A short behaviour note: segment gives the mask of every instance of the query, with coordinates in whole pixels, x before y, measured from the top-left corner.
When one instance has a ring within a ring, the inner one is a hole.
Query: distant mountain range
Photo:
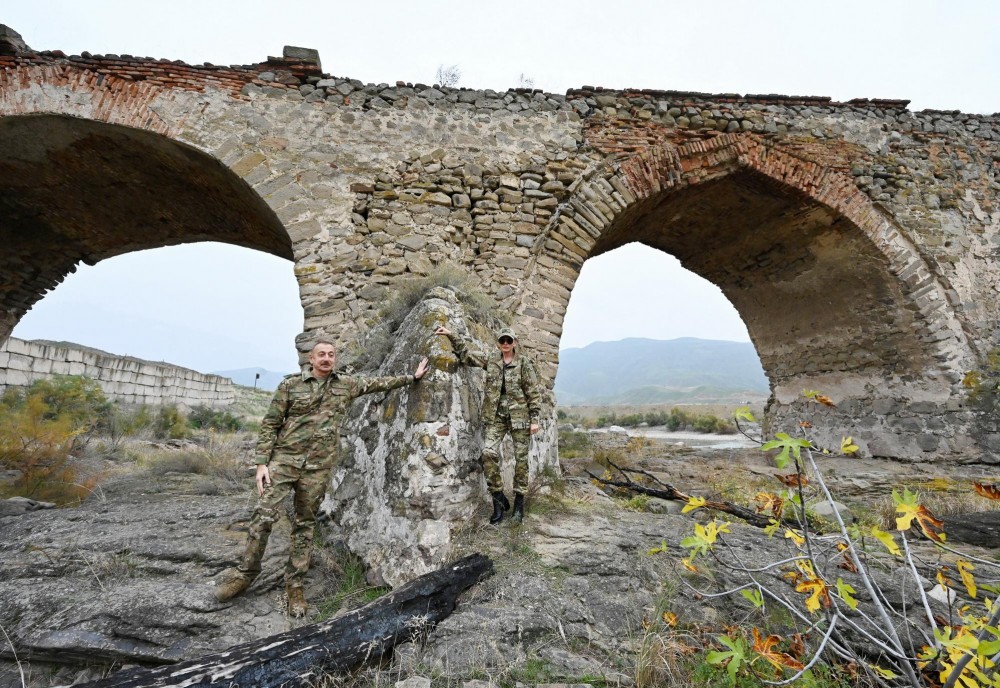
[[[740,402],[743,398],[766,396],[769,392],[769,384],[752,343],[686,338],[660,340],[631,338],[612,342],[596,342],[582,348],[561,350],[555,388],[557,402],[561,405],[637,405],[671,403],[711,403]]]
[[[288,373],[282,373],[271,371],[257,367],[223,371],[213,371],[212,374],[232,379],[234,383],[250,387],[253,387],[255,382],[255,375],[259,373],[260,377],[256,382],[256,388],[273,391],[281,381]]]

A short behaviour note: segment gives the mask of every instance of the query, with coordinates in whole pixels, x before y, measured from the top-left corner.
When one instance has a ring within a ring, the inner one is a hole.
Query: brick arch
[[[92,101],[94,119],[47,113],[9,115],[0,109],[0,243],[6,247],[0,257],[0,341],[6,338],[24,312],[82,262],[89,264],[131,251],[199,241],[218,241],[256,249],[289,259],[293,258],[292,241],[275,212],[244,180],[213,156],[169,136],[165,122],[141,115],[141,107],[108,107],[104,103],[118,99],[118,95]],[[15,92],[1,89],[7,107]],[[79,109],[80,103],[70,103],[68,110]],[[139,84],[136,93],[149,93]],[[138,129],[123,123],[144,125]]]
[[[328,115],[319,102],[290,114],[284,92],[298,94],[298,78],[320,73],[318,64],[305,64],[296,59],[268,58],[267,62],[246,66],[191,66],[179,62],[126,56],[65,56],[30,52],[14,56],[0,55],[0,122],[35,117],[56,117],[108,127],[105,131],[130,132],[133,139],[175,143],[178,150],[200,155],[237,189],[251,192],[242,204],[253,209],[253,225],[271,238],[265,240],[238,232],[226,239],[213,232],[203,238],[249,246],[295,260],[305,320],[304,330],[295,343],[303,351],[316,332],[348,342],[361,326],[360,316],[346,307],[342,273],[326,264],[327,259],[353,255],[353,247],[343,242],[345,218],[350,216],[347,183],[338,177],[340,160],[327,141],[318,152],[312,136]],[[30,270],[16,277],[19,285],[0,285],[0,340],[5,338],[26,308],[44,291],[53,287],[76,261],[66,259],[59,269],[47,268],[42,275]],[[295,81],[295,87],[262,81],[261,72],[276,71]],[[98,259],[112,255],[91,250],[76,260]],[[21,289],[16,306],[10,291]],[[366,168],[378,165],[364,160],[359,166]],[[266,89],[263,107],[256,106]],[[335,247],[325,245],[333,235]]]
[[[719,286],[744,318],[771,383],[773,419],[797,404],[802,387],[820,387],[835,394],[848,409],[867,410],[881,397],[931,400],[942,405],[957,392],[962,372],[974,356],[944,289],[910,240],[859,190],[841,164],[823,164],[753,134],[734,134],[680,143],[665,141],[591,170],[564,203],[535,248],[532,267],[516,300],[519,325],[546,360],[549,376],[554,377],[562,319],[580,269],[587,259],[635,240],[676,255],[684,266]]]

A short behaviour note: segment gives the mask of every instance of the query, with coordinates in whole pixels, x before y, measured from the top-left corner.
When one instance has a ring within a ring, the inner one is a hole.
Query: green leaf
[[[786,433],[777,433],[774,439],[764,444],[761,449],[765,451],[780,449],[780,453],[775,458],[775,463],[778,468],[783,468],[787,466],[790,460],[790,454],[794,456],[797,461],[800,457],[801,448],[810,448],[812,445],[808,440],[800,438],[793,438]]]
[[[749,406],[743,406],[734,410],[733,415],[736,421],[740,421],[741,420],[749,422],[755,422],[755,418],[752,413]]]
[[[764,601],[762,593],[756,589],[745,589],[740,592],[745,598],[753,604],[755,608],[760,609],[764,607]]]
[[[986,656],[991,657],[1000,651],[1000,639],[996,640],[986,641],[981,641],[977,648],[977,653],[981,656]]]
[[[664,539],[664,541],[662,541],[660,546],[653,548],[648,551],[648,555],[652,556],[653,555],[663,552],[667,552],[668,548],[667,544]]]
[[[717,636],[717,640],[730,649],[727,651],[712,651],[706,654],[706,661],[710,664],[718,666],[725,665],[731,681],[734,685],[736,680],[736,676],[743,663],[746,659],[746,646],[742,638],[733,639],[728,636]]]
[[[837,587],[838,593],[842,600],[853,610],[857,610],[858,602],[853,596],[855,589],[849,584],[843,581],[842,578],[837,578]]]

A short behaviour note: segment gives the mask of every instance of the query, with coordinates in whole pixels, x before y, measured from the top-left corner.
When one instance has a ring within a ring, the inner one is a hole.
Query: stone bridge
[[[0,338],[6,338],[20,317],[80,262],[89,264],[130,251],[203,240],[230,242],[294,260],[305,316],[299,350],[320,334],[351,342],[399,284],[448,264],[464,269],[511,315],[524,344],[536,353],[550,386],[556,370],[563,317],[581,267],[588,258],[636,241],[674,254],[684,266],[719,286],[743,317],[771,383],[770,429],[789,429],[800,416],[803,388],[822,390],[838,405],[808,411],[830,442],[852,434],[869,454],[910,459],[999,460],[997,423],[970,410],[962,376],[981,367],[1000,334],[1000,191],[1000,116],[907,110],[907,101],[861,100],[839,103],[823,97],[691,93],[585,87],[561,95],[521,89],[498,92],[403,83],[375,85],[323,73],[316,52],[295,48],[251,66],[192,65],[143,57],[33,51],[10,28],[0,29]],[[677,294],[649,294],[650,317]]]

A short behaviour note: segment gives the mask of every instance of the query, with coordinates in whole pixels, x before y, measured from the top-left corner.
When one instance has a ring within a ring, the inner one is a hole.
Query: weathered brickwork
[[[207,375],[173,365],[120,356],[89,348],[44,341],[29,341],[8,337],[0,346],[0,392],[8,388],[23,388],[40,379],[47,379],[57,375],[73,375],[86,376],[99,384],[108,399],[129,405],[144,404],[153,405],[174,404],[189,407],[201,405],[225,408],[235,402],[235,390],[231,380],[217,375]]]
[[[802,388],[820,388],[838,401],[838,408],[821,410],[831,440],[848,433],[863,438],[865,451],[903,458],[1000,459],[1000,432],[965,406],[961,379],[1000,339],[998,244],[1000,240],[1000,116],[907,110],[905,101],[866,100],[837,103],[821,97],[749,96],[584,88],[560,95],[520,89],[502,93],[402,83],[373,85],[320,73],[317,57],[296,50],[249,67],[191,66],[145,58],[38,53],[0,43],[0,243],[0,337],[80,260],[91,262],[131,250],[205,239],[227,241],[294,258],[306,320],[300,348],[320,334],[351,342],[400,283],[447,263],[466,269],[509,311],[552,382],[564,314],[581,267],[588,258],[636,240],[668,252],[721,288],[744,317],[773,387],[769,415],[776,429],[796,419]],[[650,293],[651,318],[657,303],[676,296]]]

